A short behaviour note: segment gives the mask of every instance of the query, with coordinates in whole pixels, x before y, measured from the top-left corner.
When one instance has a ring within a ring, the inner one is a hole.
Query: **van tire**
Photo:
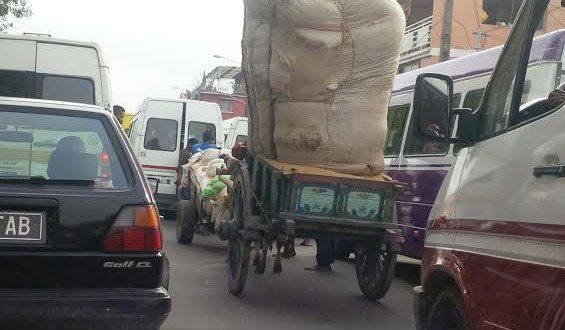
[[[469,321],[465,311],[464,303],[460,293],[455,287],[448,287],[439,293],[435,298],[428,314],[424,329],[427,330],[443,329],[450,330],[470,330]]]
[[[183,200],[178,202],[177,206],[176,227],[176,234],[177,242],[181,244],[191,244],[193,240],[195,228],[196,213],[193,201],[187,200]]]

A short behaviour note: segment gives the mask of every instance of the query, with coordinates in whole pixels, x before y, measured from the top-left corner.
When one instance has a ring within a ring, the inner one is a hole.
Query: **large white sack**
[[[273,133],[277,160],[284,162],[317,166],[354,174],[377,174],[383,170],[383,149],[387,131],[386,114],[394,77],[397,71],[401,42],[404,34],[405,20],[403,11],[395,0],[273,0],[271,12],[265,14],[263,21],[271,19],[269,81],[272,99],[269,103],[274,118]],[[249,61],[245,67],[248,86],[253,86],[254,80],[248,76],[264,77],[262,65],[255,67]],[[244,57],[255,50],[254,45],[245,43],[254,40],[248,36],[255,36],[247,15],[244,42]],[[257,138],[264,147],[266,129],[250,130],[254,153],[258,153]],[[246,15],[250,12],[250,5],[258,6],[268,1],[246,0]],[[251,122],[254,116],[267,111],[250,105]],[[264,148],[262,156],[269,157]]]

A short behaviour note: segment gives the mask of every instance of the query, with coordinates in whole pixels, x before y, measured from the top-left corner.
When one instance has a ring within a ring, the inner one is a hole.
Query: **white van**
[[[224,120],[223,124],[224,128],[224,147],[230,149],[238,143],[244,143],[247,141],[248,133],[248,118],[244,117],[235,117],[230,119]]]
[[[456,105],[454,78],[437,72],[418,75],[414,89],[412,133],[431,143],[455,143],[461,147],[454,164],[442,184],[428,218],[421,270],[421,286],[415,288],[416,299],[414,304],[417,329],[565,329],[565,99],[557,96],[564,93],[561,62],[563,49],[558,42],[545,44],[533,38],[548,11],[549,0],[525,0],[492,74],[476,108]]]
[[[16,35],[0,34],[0,96],[31,98],[65,101],[98,105],[110,110],[112,104],[111,99],[109,76],[109,69],[103,59],[99,46],[95,43],[56,39],[44,36],[28,35]]]
[[[216,143],[219,147],[223,147],[223,123],[219,104],[185,99],[175,99],[147,98],[132,118],[129,135],[130,142],[143,168],[147,178],[154,178],[159,180],[159,185],[155,196],[160,208],[164,210],[174,210],[176,205],[177,183],[177,171],[179,162],[180,152],[187,144],[189,139],[194,138],[201,144],[204,131],[212,130],[216,137]]]

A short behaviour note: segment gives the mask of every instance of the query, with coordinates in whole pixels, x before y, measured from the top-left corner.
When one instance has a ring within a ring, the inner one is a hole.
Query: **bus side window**
[[[387,121],[388,131],[385,145],[384,154],[385,157],[395,157],[399,155],[400,150],[405,126],[408,113],[411,105],[407,104],[406,105],[394,106],[389,108]]]
[[[462,108],[469,108],[473,110],[473,111],[477,110],[478,107],[484,92],[484,88],[480,88],[482,89],[477,89],[469,91],[466,95],[463,104]],[[458,143],[457,142],[454,146],[454,155],[457,155],[458,153],[462,148],[462,144]]]

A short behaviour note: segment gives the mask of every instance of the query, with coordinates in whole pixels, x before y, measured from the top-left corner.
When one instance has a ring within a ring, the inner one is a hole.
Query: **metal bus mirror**
[[[453,82],[451,77],[438,74],[425,73],[418,76],[415,87],[414,102],[414,107],[413,130],[416,135],[429,139],[440,140],[445,140],[450,138],[451,134],[450,119],[451,107],[453,96]]]

